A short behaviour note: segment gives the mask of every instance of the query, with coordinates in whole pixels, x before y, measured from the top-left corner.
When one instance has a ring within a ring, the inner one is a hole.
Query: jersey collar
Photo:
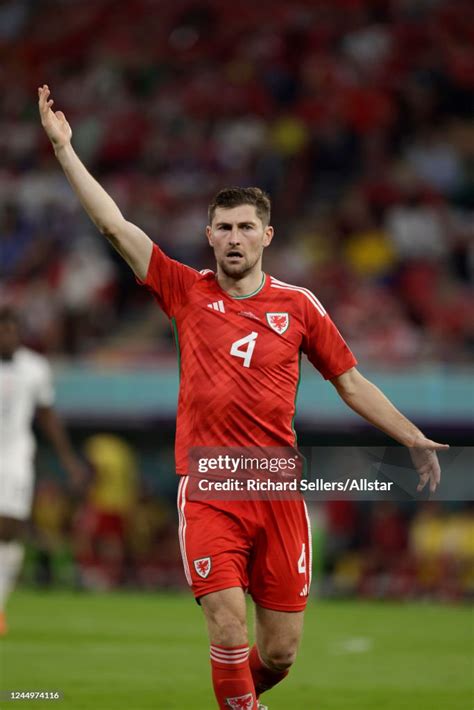
[[[263,290],[266,285],[268,281],[267,275],[263,271],[262,280],[260,284],[257,289],[249,294],[247,294],[240,296],[233,296],[223,289],[222,288],[219,283],[216,275],[216,283],[219,289],[229,298],[233,300],[243,300],[251,298],[256,296]]]

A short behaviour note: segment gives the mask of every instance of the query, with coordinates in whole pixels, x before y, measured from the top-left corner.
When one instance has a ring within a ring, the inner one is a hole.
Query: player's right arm
[[[100,231],[131,267],[140,280],[145,281],[147,274],[153,247],[153,242],[139,227],[127,221],[114,201],[88,171],[75,152],[71,144],[72,130],[63,113],[52,109],[53,102],[50,98],[50,90],[46,84],[38,89],[39,109],[42,124],[53,146],[57,158],[67,178],[89,216]]]

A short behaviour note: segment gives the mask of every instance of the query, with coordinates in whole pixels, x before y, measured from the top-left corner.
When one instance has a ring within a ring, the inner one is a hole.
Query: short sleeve
[[[327,381],[342,374],[356,365],[357,361],[332,320],[317,298],[309,290],[305,299],[305,331],[302,344],[302,349],[310,361],[320,372]]]
[[[145,281],[137,281],[152,292],[161,307],[168,317],[173,317],[185,300],[186,294],[199,277],[199,272],[167,256],[158,246],[154,244]]]
[[[52,373],[49,363],[45,360],[42,359],[38,368],[36,387],[36,405],[42,407],[49,407],[53,405],[55,397]]]

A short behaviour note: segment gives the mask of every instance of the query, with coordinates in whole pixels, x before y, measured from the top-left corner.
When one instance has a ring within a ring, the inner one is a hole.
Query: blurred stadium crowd
[[[28,343],[48,354],[83,356],[121,352],[124,357],[166,353],[173,347],[166,323],[148,297],[137,288],[127,269],[93,231],[60,171],[38,123],[35,88],[46,81],[51,87],[56,107],[64,111],[72,126],[76,151],[118,201],[125,215],[144,229],[174,257],[200,268],[213,265],[205,240],[206,206],[213,192],[229,184],[256,184],[267,190],[273,199],[277,236],[266,258],[265,269],[283,279],[312,288],[326,305],[363,363],[402,365],[421,361],[464,362],[472,355],[474,313],[470,298],[474,269],[474,126],[472,119],[474,80],[474,8],[468,0],[264,0],[236,5],[216,0],[178,0],[174,2],[99,0],[7,0],[0,5],[2,113],[0,136],[2,163],[0,167],[1,299],[14,301],[24,313]]]

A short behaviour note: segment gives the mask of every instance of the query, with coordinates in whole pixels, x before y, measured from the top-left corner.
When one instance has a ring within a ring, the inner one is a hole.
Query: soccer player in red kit
[[[435,451],[446,447],[428,439],[355,369],[356,360],[318,299],[309,290],[283,282],[262,272],[262,255],[273,239],[268,198],[258,188],[231,188],[220,191],[210,206],[207,237],[216,257],[217,270],[199,272],[169,258],[141,229],[125,220],[116,204],[84,167],[71,146],[72,131],[63,114],[53,111],[48,86],[38,89],[41,122],[53,145],[57,159],[91,219],[132,268],[139,281],[149,289],[174,325],[180,353],[180,386],[176,439],[176,466],[180,479],[178,499],[180,545],[187,580],[203,609],[208,626],[213,685],[219,708],[263,709],[259,696],[285,678],[296,656],[310,584],[311,556],[308,518],[304,500],[189,500],[189,452],[196,447],[295,447],[293,423],[301,351],[310,360],[351,408],[410,449],[420,476],[419,490],[428,482],[434,491],[441,475]],[[244,592],[249,591],[256,606],[256,644],[249,650]]]

